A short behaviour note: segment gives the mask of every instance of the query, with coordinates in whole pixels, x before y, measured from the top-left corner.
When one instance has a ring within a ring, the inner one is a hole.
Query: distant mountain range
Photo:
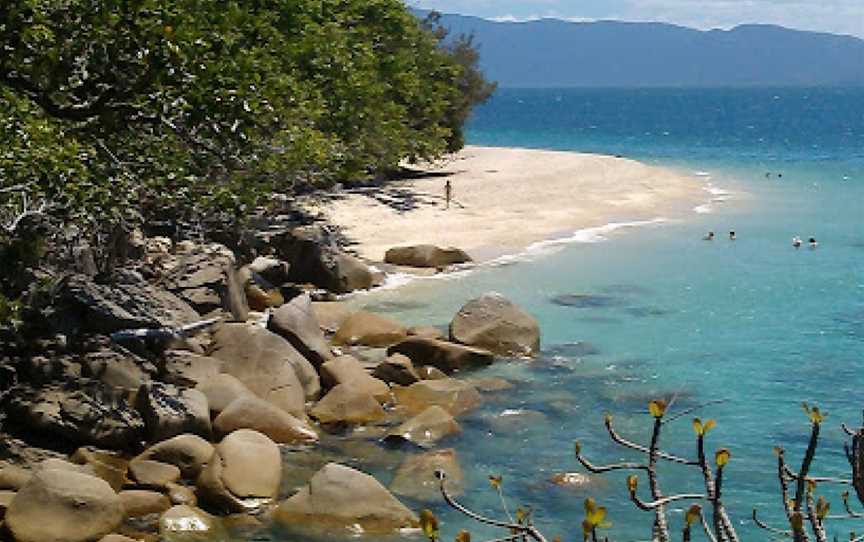
[[[455,34],[473,33],[480,48],[482,68],[488,77],[503,87],[769,87],[796,86],[864,86],[864,40],[855,37],[794,30],[772,25],[744,25],[728,30],[703,31],[662,23],[632,23],[612,21],[576,22],[548,19],[525,22],[495,22],[475,17],[443,14],[441,23]],[[417,15],[422,17],[427,12],[416,10]]]

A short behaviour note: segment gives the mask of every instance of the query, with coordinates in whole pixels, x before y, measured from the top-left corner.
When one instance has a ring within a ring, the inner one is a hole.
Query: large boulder
[[[482,401],[480,394],[472,385],[452,378],[436,380],[424,380],[407,387],[394,387],[397,404],[411,414],[418,414],[430,406],[437,405],[444,409],[454,416],[458,416],[480,405]]]
[[[166,487],[170,484],[178,482],[181,477],[181,471],[176,465],[148,459],[133,459],[129,465],[129,471],[132,477],[138,486],[159,489]]]
[[[317,367],[333,357],[312,308],[311,299],[308,293],[302,293],[272,312],[268,324],[268,329],[289,341],[304,357]]]
[[[413,245],[415,246],[394,247],[385,252],[385,262],[395,265],[425,268],[443,268],[451,265],[471,262],[472,260],[468,254],[461,250],[453,247],[443,248],[432,245]]]
[[[214,244],[207,246],[195,246],[185,253],[180,255],[179,263],[164,279],[165,286],[201,314],[206,314],[220,309],[226,311],[239,321],[245,321],[249,311],[244,290],[235,270],[236,264],[234,254],[222,245]]]
[[[6,514],[6,525],[17,542],[84,542],[96,540],[116,529],[123,520],[124,510],[121,500],[107,482],[95,477],[67,470],[43,469],[34,474],[30,481],[17,493],[10,504]]]
[[[443,438],[461,432],[461,428],[449,412],[434,404],[390,431],[384,438],[385,442],[399,444],[406,442],[422,448],[432,448]]]
[[[451,322],[449,330],[451,340],[467,345],[482,348],[503,356],[535,356],[540,351],[540,330],[536,320],[506,298],[496,293],[489,293],[468,302],[460,309]]]
[[[208,379],[200,383],[196,388],[206,396],[211,413],[217,416],[232,403],[240,398],[257,397],[248,387],[235,377],[228,374],[219,374]]]
[[[312,310],[320,328],[329,333],[335,333],[346,319],[355,311],[346,304],[338,301],[313,301],[311,304]]]
[[[295,526],[314,525],[330,529],[347,528],[358,525],[367,533],[374,534],[391,532],[404,528],[417,527],[418,518],[373,477],[357,470],[335,463],[329,463],[314,475],[306,487],[280,505],[275,514],[276,520],[289,528]]]
[[[281,481],[282,463],[278,446],[263,433],[247,429],[240,429],[230,434],[217,445],[215,453],[199,477],[197,485],[200,499],[214,507],[231,512],[242,512],[258,503],[248,506],[244,503],[244,499],[271,499],[277,495]]]
[[[380,421],[385,417],[385,413],[380,403],[369,393],[355,388],[348,384],[340,384],[329,391],[325,397],[312,408],[309,414],[323,424],[334,424],[338,423],[351,424],[365,424]]]
[[[159,382],[153,382],[141,386],[136,397],[136,407],[143,417],[150,441],[160,441],[186,433],[195,434],[210,440],[212,434],[207,397],[201,392],[194,389],[182,389],[172,385]]]
[[[181,299],[169,292],[151,285],[138,273],[125,271],[115,275],[115,283],[96,283],[83,276],[74,276],[67,280],[60,296],[59,308],[63,327],[69,327],[68,332],[95,333],[106,334],[126,329],[176,327],[200,320],[198,313]]]
[[[393,480],[390,485],[390,490],[399,495],[425,501],[437,501],[441,499],[440,482],[435,475],[436,470],[440,470],[446,472],[448,483],[447,487],[451,495],[457,495],[462,494],[464,479],[455,449],[444,449],[431,451],[407,457],[398,468]]]
[[[73,462],[86,467],[96,476],[106,481],[115,491],[119,491],[128,481],[129,460],[117,454],[90,448],[82,447],[77,450],[69,459]]]
[[[324,363],[321,367],[321,378],[326,387],[334,387],[341,384],[346,384],[372,396],[382,403],[386,403],[390,398],[390,388],[386,383],[370,375],[357,359],[349,355],[343,355]]]
[[[160,373],[162,381],[184,387],[195,387],[202,382],[220,374],[223,361],[215,358],[201,355],[185,350],[167,350],[164,354]]]
[[[81,358],[81,375],[85,377],[100,381],[109,387],[118,389],[124,392],[136,391],[142,384],[149,381],[157,368],[143,359],[131,353],[117,349],[110,349],[106,348],[85,354]]]
[[[75,380],[60,386],[51,386],[40,389],[22,388],[10,395],[7,412],[12,420],[31,431],[54,437],[71,444],[92,445],[112,449],[133,449],[139,445],[144,435],[144,423],[141,416],[126,401],[125,394],[97,381]]]
[[[318,435],[306,422],[294,417],[283,410],[260,398],[253,396],[239,398],[233,402],[216,417],[213,424],[218,433],[226,435],[240,429],[252,429],[262,433],[278,443],[290,444],[318,442]]]
[[[387,350],[388,355],[401,354],[408,357],[415,366],[431,365],[448,374],[459,371],[491,365],[494,360],[494,354],[486,350],[433,339],[418,337],[411,337],[391,347]]]
[[[214,336],[214,350],[210,355],[225,361],[223,371],[237,378],[257,395],[275,404],[289,413],[298,417],[303,417],[305,400],[318,398],[320,391],[320,383],[318,375],[311,363],[283,338],[259,326],[248,324],[226,324],[218,328]]]
[[[333,343],[337,345],[358,345],[374,347],[385,347],[401,341],[407,337],[407,328],[398,323],[380,315],[365,311],[358,311],[345,319],[333,338]]]
[[[335,244],[319,226],[303,226],[284,232],[275,243],[279,258],[289,263],[289,280],[298,283],[308,283],[338,293],[346,293],[360,289],[369,289],[373,284],[373,275],[367,266],[357,258],[341,252]]]
[[[396,353],[389,356],[378,364],[372,372],[372,376],[385,382],[405,386],[410,385],[421,380],[420,376],[415,369],[411,359],[399,353]]]
[[[219,519],[198,508],[186,505],[176,505],[161,515],[159,522],[159,540],[165,542],[211,542],[217,540],[221,540],[228,534]]]
[[[128,490],[119,492],[119,497],[123,506],[126,517],[135,518],[157,513],[161,514],[171,508],[171,501],[167,496],[155,491],[143,490]]]
[[[139,459],[151,459],[175,465],[180,469],[182,477],[189,480],[196,479],[203,468],[212,456],[214,451],[213,445],[199,436],[191,434],[184,434],[160,442],[152,446],[139,455]]]

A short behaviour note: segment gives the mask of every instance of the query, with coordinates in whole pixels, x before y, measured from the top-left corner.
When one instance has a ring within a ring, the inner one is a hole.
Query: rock
[[[432,245],[417,245],[413,246],[395,247],[386,251],[384,261],[390,264],[410,267],[431,268],[443,268],[451,265],[471,262],[472,260],[468,254],[461,250],[453,247],[443,248]]]
[[[223,370],[245,384],[252,392],[297,417],[305,417],[305,400],[317,398],[320,393],[320,382],[314,367],[285,339],[259,326],[246,324],[228,324],[219,327],[215,334],[215,349],[211,355],[225,361]]]
[[[408,442],[423,448],[432,448],[443,438],[461,432],[461,428],[452,415],[438,405],[429,407],[392,430],[385,436],[384,441],[392,443]]]
[[[173,505],[182,505],[197,506],[197,498],[193,489],[183,485],[172,483],[165,485],[165,489],[168,497]]]
[[[289,281],[290,266],[286,263],[275,258],[260,256],[253,260],[247,267],[250,272],[260,275],[267,282],[277,287],[281,286]]]
[[[306,226],[294,228],[281,237],[278,242],[277,255],[289,264],[289,280],[298,284],[309,283],[336,293],[347,293],[355,290],[371,288],[373,281],[372,273],[366,265],[356,258],[340,251],[319,226]]]
[[[88,467],[94,475],[106,481],[115,491],[119,491],[128,481],[127,475],[130,462],[126,459],[113,453],[85,448],[80,448],[69,458],[76,463]]]
[[[134,518],[167,511],[172,505],[168,497],[160,493],[154,491],[140,490],[128,490],[121,491],[118,495],[125,511],[125,516]]]
[[[161,381],[183,387],[195,387],[202,382],[220,374],[223,361],[218,359],[183,350],[168,350],[163,355],[164,360],[160,371]]]
[[[219,540],[227,534],[218,519],[200,509],[185,505],[176,505],[161,515],[159,522],[159,532],[160,540],[164,542],[208,542]]]
[[[23,468],[16,465],[7,464],[0,466],[0,490],[5,490],[18,491],[29,481],[32,476],[32,471]]]
[[[379,402],[370,394],[346,384],[340,384],[329,391],[325,397],[314,406],[310,412],[311,416],[323,424],[339,423],[356,424],[364,424],[379,421],[385,417],[385,413]]]
[[[335,463],[329,463],[314,475],[306,487],[280,505],[275,514],[276,520],[286,526],[316,525],[328,528],[346,528],[357,524],[368,534],[386,533],[419,525],[418,518],[374,478],[360,471]]]
[[[9,395],[8,416],[31,431],[58,438],[69,444],[90,445],[112,449],[130,449],[138,446],[144,435],[144,423],[141,417],[127,402],[124,394],[97,381],[89,380],[74,380],[62,386],[49,386],[41,389],[21,388]]]
[[[151,459],[175,465],[179,468],[184,479],[193,480],[197,478],[204,466],[213,455],[214,447],[207,441],[197,435],[183,434],[158,443],[145,450],[138,458],[143,459]]]
[[[313,443],[318,441],[318,436],[308,424],[294,417],[283,410],[260,398],[252,396],[239,398],[233,402],[214,420],[213,424],[218,433],[226,435],[240,429],[252,429],[262,433],[278,443],[292,444],[301,443]]]
[[[399,353],[395,353],[384,360],[376,366],[372,374],[376,378],[389,383],[405,386],[410,385],[420,380],[420,377],[409,358]]]
[[[408,357],[415,366],[431,365],[448,374],[459,371],[490,365],[494,360],[494,355],[489,351],[433,339],[417,337],[410,337],[405,340],[388,348],[388,355],[397,354],[402,354]]]
[[[487,393],[510,390],[515,387],[513,383],[504,379],[495,377],[488,377],[484,378],[470,378],[463,380],[470,384],[482,392],[489,392]]]
[[[122,535],[114,533],[107,535],[99,540],[99,542],[139,542],[138,540]]]
[[[222,245],[214,244],[207,246],[196,246],[194,250],[182,255],[177,266],[163,279],[166,288],[185,301],[202,315],[221,309],[231,314],[237,321],[246,321],[249,311],[244,290],[235,270],[235,258],[232,252]]]
[[[444,339],[445,335],[442,331],[435,327],[431,326],[413,326],[408,328],[408,336],[420,337],[430,339]]]
[[[431,366],[422,366],[416,369],[416,370],[422,381],[423,380],[441,380],[450,378],[449,376],[439,369],[435,367]]]
[[[241,429],[230,434],[216,447],[216,451],[199,478],[197,483],[199,498],[214,507],[229,512],[242,512],[259,504],[254,502],[247,506],[243,499],[272,499],[277,495],[281,480],[281,455],[275,443],[263,434],[253,430]]]
[[[14,498],[16,494],[16,492],[8,490],[0,490],[0,524],[5,516],[6,511]]]
[[[390,489],[394,494],[425,501],[437,501],[441,499],[439,481],[435,476],[435,470],[443,470],[447,476],[447,489],[451,495],[459,496],[463,491],[464,478],[455,449],[442,449],[428,452],[407,457],[397,470],[393,480],[390,485]]]
[[[238,379],[228,374],[218,374],[200,383],[196,388],[204,394],[207,398],[209,407],[211,412],[217,415],[239,398],[258,397]]]
[[[206,439],[210,439],[212,435],[207,399],[203,393],[194,389],[180,389],[173,385],[155,382],[141,386],[136,398],[136,407],[143,417],[150,441],[156,442],[186,433],[196,434]]]
[[[96,540],[116,529],[122,523],[124,511],[120,498],[105,481],[95,477],[65,470],[45,469],[37,472],[17,494],[10,504],[6,514],[6,525],[17,542],[82,542]]]
[[[546,415],[539,411],[526,409],[508,409],[503,411],[493,418],[490,424],[492,429],[497,433],[511,435],[520,431],[541,426],[547,421]]]
[[[290,342],[292,346],[316,367],[320,367],[323,363],[333,357],[313,311],[311,300],[308,293],[303,293],[271,313],[267,328]]]
[[[562,473],[557,473],[550,478],[549,482],[556,486],[570,490],[583,493],[607,487],[607,481],[601,477],[575,472],[564,472]]]
[[[181,477],[181,470],[175,465],[158,461],[145,459],[133,459],[129,465],[129,470],[132,477],[137,483],[140,486],[160,489],[165,487],[169,484],[178,482]]]
[[[399,406],[403,407],[411,414],[418,414],[430,406],[437,405],[448,411],[452,416],[458,416],[480,405],[481,399],[479,392],[472,385],[450,378],[445,379],[420,381],[407,387],[395,387],[394,392]]]
[[[359,345],[377,347],[388,346],[407,338],[407,329],[400,324],[377,314],[364,311],[360,311],[352,314],[343,322],[333,339],[333,345]]]
[[[333,301],[319,302],[313,301],[311,304],[313,312],[320,328],[326,332],[335,333],[343,323],[354,311],[345,304],[341,302]]]
[[[450,339],[456,342],[485,349],[502,356],[533,356],[540,352],[540,331],[537,321],[514,304],[499,294],[488,293],[465,304],[452,320],[450,326]]]
[[[327,362],[321,366],[321,377],[324,384],[331,388],[341,384],[348,385],[364,393],[371,395],[382,404],[387,402],[390,398],[390,388],[385,382],[371,376],[356,358],[347,355],[338,357]]]
[[[111,388],[115,388],[125,391],[135,391],[144,383],[151,379],[151,374],[144,369],[151,365],[141,358],[129,352],[119,352],[108,348],[94,352],[90,352],[84,355],[81,360],[81,374],[86,377],[101,381]]]
[[[143,328],[177,327],[200,320],[199,316],[194,309],[172,293],[152,286],[135,272],[118,273],[116,282],[109,284],[98,284],[82,276],[73,276],[65,284],[58,306],[62,315],[61,320],[78,332],[107,334],[126,329]]]

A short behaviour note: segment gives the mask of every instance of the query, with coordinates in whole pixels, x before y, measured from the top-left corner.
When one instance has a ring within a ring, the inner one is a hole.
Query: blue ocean
[[[456,448],[467,480],[462,502],[480,512],[500,518],[504,512],[487,476],[501,475],[509,508],[532,507],[535,524],[551,539],[582,540],[583,501],[589,495],[608,508],[609,529],[602,533],[617,541],[650,540],[652,517],[628,501],[624,475],[603,475],[584,490],[563,488],[549,482],[558,473],[586,473],[573,457],[574,440],[596,464],[642,458],[612,443],[603,425],[605,413],[612,415],[618,432],[647,445],[652,421],[646,410],[649,399],[671,398],[670,413],[707,405],[664,426],[662,448],[684,457],[696,457],[692,417],[718,420],[707,441],[709,454],[722,446],[732,451],[724,482],[724,499],[742,540],[770,539],[750,518],[755,507],[764,521],[786,529],[772,448],[782,445],[793,468],[801,462],[810,427],[801,405],[805,401],[828,413],[812,475],[850,477],[840,424],[861,425],[864,404],[864,89],[652,90],[501,90],[475,113],[467,136],[471,144],[618,154],[697,175],[710,188],[704,204],[684,220],[574,232],[573,241],[441,280],[427,280],[365,297],[362,303],[409,323],[445,326],[464,301],[488,291],[499,291],[532,313],[541,323],[544,355],[538,360],[503,362],[474,375],[506,377],[516,387],[490,395],[482,408],[462,419],[463,435],[444,444]],[[408,502],[416,508],[431,507],[439,516],[445,541],[466,527],[477,541],[506,534],[474,524],[439,502]],[[689,467],[663,466],[660,487],[666,493],[702,491],[700,474]],[[829,535],[847,540],[850,531],[864,532],[863,521],[829,521]],[[849,487],[820,484],[815,491],[830,500],[833,512],[842,512],[841,493]],[[678,539],[686,504],[672,507],[671,528]],[[588,303],[560,304],[559,295],[581,294]],[[393,469],[366,466],[386,484]],[[713,243],[701,240],[708,230],[719,232]],[[806,240],[797,251],[790,242],[796,234]],[[806,246],[809,236],[819,240],[816,250]]]

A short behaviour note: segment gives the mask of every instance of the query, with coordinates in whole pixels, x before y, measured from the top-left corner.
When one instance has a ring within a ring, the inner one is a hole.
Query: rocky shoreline
[[[34,269],[32,279],[44,289],[45,300],[27,339],[0,343],[0,515],[2,538],[16,542],[153,541],[220,540],[278,526],[289,531],[381,534],[417,528],[419,510],[411,510],[398,498],[427,499],[436,496],[435,468],[448,471],[457,490],[462,476],[455,451],[444,446],[460,432],[458,417],[480,405],[485,394],[509,388],[507,381],[455,378],[505,358],[534,356],[539,352],[540,334],[536,320],[501,296],[492,293],[470,301],[454,316],[448,331],[393,321],[382,315],[351,309],[336,296],[382,283],[383,275],[343,249],[327,225],[271,222],[257,229],[234,251],[224,245],[131,235],[127,262],[107,278],[96,274],[83,249],[73,270]],[[394,247],[385,260],[388,264],[436,271],[471,259],[456,248]],[[396,474],[388,489],[367,473],[344,464],[357,455],[392,464]]]

